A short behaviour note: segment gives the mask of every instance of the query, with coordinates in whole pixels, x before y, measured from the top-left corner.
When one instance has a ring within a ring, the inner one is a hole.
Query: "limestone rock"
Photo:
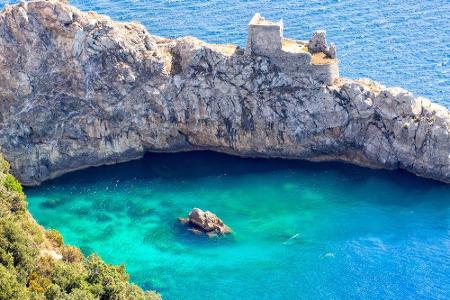
[[[202,232],[206,233],[208,236],[212,237],[212,236],[228,234],[232,232],[231,228],[226,225],[223,221],[210,211],[204,211],[198,208],[194,208],[189,214],[188,218],[180,218],[180,222],[187,225],[191,226],[190,230],[194,233],[198,234]]]
[[[53,259],[54,260],[62,260],[63,258],[62,254],[61,254],[57,252],[53,249],[41,249],[39,254],[40,256],[49,257]]]
[[[270,58],[254,55],[245,55],[234,45],[210,45],[194,38],[169,39],[149,34],[141,24],[116,22],[107,17],[90,12],[83,12],[61,1],[34,0],[17,5],[7,5],[0,14],[0,150],[11,164],[14,175],[27,185],[33,185],[70,171],[96,165],[117,163],[141,157],[146,151],[184,151],[205,149],[252,157],[278,157],[319,161],[336,160],[367,166],[392,169],[401,168],[422,176],[450,182],[450,115],[448,109],[398,88],[388,88],[369,80],[353,80],[340,78],[329,84],[325,84],[304,73],[300,76],[293,63],[275,64]],[[318,33],[308,47],[323,51],[325,34]]]

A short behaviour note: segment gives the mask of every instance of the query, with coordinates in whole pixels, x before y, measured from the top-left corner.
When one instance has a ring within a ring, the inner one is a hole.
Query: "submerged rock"
[[[190,226],[189,230],[195,234],[199,234],[206,233],[210,237],[228,234],[232,232],[231,228],[228,226],[219,218],[213,213],[209,211],[204,211],[198,208],[193,208],[189,214],[188,218],[179,218],[180,222],[189,226]]]

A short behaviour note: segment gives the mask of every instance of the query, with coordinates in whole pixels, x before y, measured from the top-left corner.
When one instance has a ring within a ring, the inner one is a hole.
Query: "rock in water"
[[[193,208],[189,214],[188,218],[181,218],[179,219],[181,223],[186,224],[191,227],[189,230],[197,234],[202,232],[206,234],[211,237],[219,235],[223,235],[228,234],[232,232],[231,228],[228,226],[219,218],[213,213],[209,211],[204,211],[198,208]]]

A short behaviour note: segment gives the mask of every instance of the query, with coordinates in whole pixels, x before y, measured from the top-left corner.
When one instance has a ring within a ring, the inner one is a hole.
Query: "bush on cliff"
[[[20,184],[9,172],[9,165],[0,155],[0,300],[52,299],[75,300],[104,299],[160,299],[159,295],[153,292],[145,292],[135,285],[131,284],[124,266],[114,266],[105,263],[95,254],[85,258],[79,249],[71,246],[65,245],[62,236],[56,230],[46,230],[37,224],[27,211],[26,200]]]
[[[22,193],[22,187],[16,178],[10,174],[7,174],[5,178],[5,182],[4,184],[7,189],[8,190],[12,192]]]

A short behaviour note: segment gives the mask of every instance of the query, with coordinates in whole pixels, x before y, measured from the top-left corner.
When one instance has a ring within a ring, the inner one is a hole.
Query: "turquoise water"
[[[416,177],[404,172],[376,171],[334,163],[312,163],[284,160],[245,159],[207,152],[173,154],[148,154],[144,159],[119,165],[94,168],[69,174],[38,187],[26,189],[32,214],[44,226],[60,230],[68,243],[80,246],[84,253],[97,252],[109,263],[125,263],[133,281],[145,288],[158,290],[167,299],[400,299],[417,298],[440,299],[449,298],[450,282],[450,186]],[[208,209],[218,214],[235,231],[231,237],[217,239],[195,236],[177,223],[177,218],[186,215],[193,206]]]
[[[444,0],[320,0],[272,0],[251,1],[247,0],[120,0],[69,0],[72,4],[84,10],[92,10],[106,14],[117,20],[136,20],[144,24],[151,33],[171,37],[193,35],[211,43],[235,43],[245,46],[247,23],[255,12],[260,12],[272,19],[285,18],[285,35],[292,38],[308,39],[314,29],[326,29],[330,40],[337,44],[342,75],[353,78],[368,77],[388,85],[400,86],[450,107],[450,0]],[[15,3],[17,0],[0,0],[0,7],[7,3]]]
[[[95,168],[73,173],[49,182],[38,188],[26,189],[32,214],[42,225],[60,230],[68,243],[81,247],[86,255],[97,251],[108,263],[125,263],[133,281],[147,289],[156,289],[167,299],[396,299],[448,299],[450,287],[450,186],[418,178],[404,172],[375,171],[337,164],[315,164],[295,161],[244,159],[206,152],[178,154],[149,154],[142,160],[114,166]],[[385,84],[401,86],[450,107],[450,0],[365,1],[349,0],[304,1],[284,0],[273,1],[127,0],[70,0],[79,8],[107,14],[117,20],[139,20],[154,34],[172,37],[194,35],[208,42],[245,44],[247,22],[256,11],[270,18],[284,18],[287,37],[308,39],[314,29],[325,28],[330,39],[337,44],[342,76],[372,78]],[[177,223],[177,218],[186,215],[193,206],[212,210],[235,230],[231,237],[212,240],[192,235]],[[0,0],[0,7],[17,1]]]

